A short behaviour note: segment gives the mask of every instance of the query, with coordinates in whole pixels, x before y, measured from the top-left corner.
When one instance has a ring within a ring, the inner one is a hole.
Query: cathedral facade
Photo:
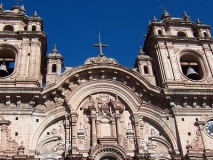
[[[159,21],[155,18],[149,24],[143,48],[140,48],[138,56],[135,61],[134,69],[120,65],[117,60],[107,57],[102,53],[102,49],[105,45],[100,42],[96,44],[100,49],[100,54],[96,57],[89,58],[79,67],[68,67],[62,72],[64,58],[54,45],[52,52],[46,55],[47,36],[43,29],[43,21],[36,13],[32,16],[27,16],[23,6],[15,6],[8,10],[4,10],[1,4],[0,9],[0,139],[0,160],[57,160],[61,159],[80,160],[179,160],[183,159],[194,160],[213,160],[213,40],[210,33],[210,26],[203,24],[198,20],[195,24],[185,12],[182,18],[173,18],[166,10]]]

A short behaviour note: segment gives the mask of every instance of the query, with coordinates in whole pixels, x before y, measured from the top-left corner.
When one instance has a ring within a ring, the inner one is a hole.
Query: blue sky
[[[148,20],[152,21],[154,15],[159,21],[163,11],[162,6],[164,6],[173,17],[182,17],[184,10],[195,23],[197,18],[199,18],[201,22],[212,26],[213,22],[213,12],[212,8],[213,4],[213,0],[26,0],[18,2],[20,5],[24,4],[28,16],[32,16],[35,10],[37,11],[39,16],[43,18],[44,22],[44,30],[48,36],[48,44],[47,55],[52,49],[55,43],[59,51],[64,57],[65,66],[77,66],[83,64],[87,58],[97,56],[99,52],[98,48],[93,47],[93,44],[98,42],[98,34],[100,31],[102,43],[108,44],[110,47],[104,48],[103,53],[108,57],[114,58],[121,64],[131,68],[134,66],[134,62],[139,50],[139,46],[143,46],[144,40],[144,36],[147,30]],[[16,0],[1,0],[6,11],[16,4]]]

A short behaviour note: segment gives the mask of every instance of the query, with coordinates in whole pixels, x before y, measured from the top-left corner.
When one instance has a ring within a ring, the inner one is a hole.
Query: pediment
[[[107,93],[119,96],[124,102],[128,102],[132,101],[132,110],[139,110],[143,106],[148,106],[154,109],[158,108],[161,110],[165,110],[168,106],[162,105],[165,100],[161,95],[161,88],[152,85],[144,78],[137,72],[125,67],[117,65],[110,65],[100,64],[98,65],[88,65],[82,66],[69,70],[61,75],[56,82],[45,87],[42,93],[40,103],[36,109],[44,111],[59,104],[63,105],[65,103],[69,107],[77,106],[81,103],[79,102],[92,94],[103,93]]]

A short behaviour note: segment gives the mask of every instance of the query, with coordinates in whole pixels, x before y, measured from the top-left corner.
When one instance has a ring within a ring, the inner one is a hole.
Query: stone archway
[[[94,160],[122,160],[126,158],[126,154],[124,150],[120,147],[112,145],[108,145],[100,146],[102,145],[97,145],[93,150],[91,153],[91,157],[92,156]]]

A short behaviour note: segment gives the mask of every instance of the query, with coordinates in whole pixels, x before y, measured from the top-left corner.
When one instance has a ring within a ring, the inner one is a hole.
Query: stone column
[[[6,150],[7,142],[7,126],[6,125],[2,125],[1,128],[1,140],[0,151],[5,151]]]
[[[168,52],[170,59],[172,70],[173,70],[174,80],[179,81],[181,81],[180,73],[177,61],[175,57],[175,55],[172,43],[168,43],[167,41],[166,45],[167,45]]]
[[[37,22],[36,25],[36,31],[41,31],[41,26],[40,22]]]
[[[32,31],[32,21],[29,21],[27,28],[27,31]]]
[[[116,123],[114,117],[112,120],[112,136],[115,137],[116,137]]]
[[[143,153],[143,149],[140,135],[140,122],[138,114],[133,114],[135,128],[135,132],[136,140],[138,148],[138,153]]]
[[[91,117],[91,125],[92,131],[91,129],[92,133],[92,147],[96,146],[97,142],[96,127],[96,121],[95,123],[96,119],[96,115],[95,111],[92,111],[91,115],[90,119]]]
[[[71,131],[70,124],[69,115],[65,115],[64,125],[65,133],[65,155],[67,153],[68,155],[68,151],[71,144],[70,143],[70,139],[71,141],[70,136]]]
[[[0,154],[5,152],[7,148],[6,149],[7,145],[7,134],[8,124],[9,126],[11,122],[3,119],[4,120],[0,120],[1,132],[1,141],[0,150]]]
[[[206,144],[206,142],[204,130],[205,121],[198,121],[197,124],[199,125],[198,128],[200,132],[203,145],[203,149],[206,150],[208,150],[209,149]]]
[[[101,128],[100,124],[100,120],[96,120],[96,128],[97,134],[97,138],[100,138],[101,135],[100,130],[101,129],[100,126]]]
[[[35,79],[36,75],[35,76],[35,71],[37,67],[36,64],[37,66],[36,61],[37,61],[36,59],[37,49],[38,45],[37,47],[38,43],[37,45],[38,41],[38,39],[32,39],[31,44],[31,49],[30,56],[29,65],[30,63],[28,71],[28,77],[31,79]]]
[[[78,114],[75,112],[71,112],[71,118],[70,116],[71,120],[72,129],[71,133],[72,141],[72,154],[77,154],[77,143],[76,145],[77,137],[77,120]]]
[[[143,62],[142,61],[138,61],[138,66],[139,72],[143,75],[144,75]]]
[[[119,111],[116,111],[116,116],[115,114],[117,127],[117,132],[118,144],[122,146],[122,133],[120,119],[120,115]]]
[[[29,40],[28,38],[24,38],[23,41],[22,46],[21,53],[17,53],[20,54],[20,58],[19,63],[20,61],[19,68],[19,78],[21,79],[25,79],[27,76],[27,72],[28,74],[27,70],[29,65],[28,62],[29,64],[28,60],[29,46],[30,46],[29,44]],[[18,59],[16,59],[16,64],[18,61]]]
[[[161,74],[164,82],[167,81],[165,82],[173,80],[174,77],[173,76],[171,73],[171,66],[168,59],[168,56],[166,47],[164,43],[159,43],[158,46],[158,59],[160,63],[161,61],[163,66],[160,65],[161,69]]]
[[[203,44],[203,50],[204,50],[206,54],[205,53],[206,57],[207,60],[208,64],[208,65],[210,69],[211,74],[213,77],[213,62],[211,49],[213,49],[213,47],[211,44],[211,48],[207,45],[209,44]]]

